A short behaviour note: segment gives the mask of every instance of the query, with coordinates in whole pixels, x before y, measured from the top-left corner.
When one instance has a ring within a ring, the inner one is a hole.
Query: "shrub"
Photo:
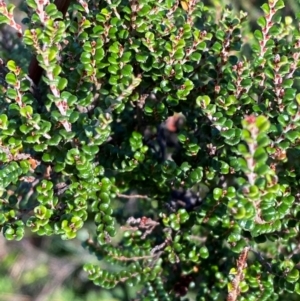
[[[84,269],[95,284],[111,289],[121,282],[142,287],[137,296],[143,300],[176,300],[190,291],[197,295],[196,300],[276,300],[289,293],[300,294],[299,265],[299,173],[300,95],[298,91],[300,35],[297,27],[289,17],[282,20],[280,11],[284,6],[283,0],[270,0],[261,7],[263,14],[257,21],[259,29],[249,32],[246,13],[239,13],[225,6],[221,14],[196,0],[180,1],[125,1],[117,0],[94,2],[59,0],[54,4],[46,1],[26,0],[28,17],[24,21],[28,27],[25,31],[13,19],[13,6],[0,1],[0,22],[8,24],[19,32],[23,43],[34,55],[28,73],[17,61],[9,60],[2,69],[0,129],[0,192],[1,202],[0,225],[6,240],[21,240],[26,228],[41,236],[60,235],[63,240],[74,239],[79,229],[93,222],[95,231],[83,246],[110,265],[86,263]]]

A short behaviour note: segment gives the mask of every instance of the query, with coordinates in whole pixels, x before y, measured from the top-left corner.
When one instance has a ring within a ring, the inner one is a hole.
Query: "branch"
[[[236,301],[240,293],[240,289],[239,286],[242,281],[243,281],[244,277],[244,270],[247,266],[247,262],[248,253],[250,249],[249,247],[245,247],[241,253],[237,261],[237,266],[235,278],[233,279],[231,283],[232,287],[228,294],[227,299],[227,301]]]
[[[29,67],[29,76],[32,80],[36,86],[37,86],[42,76],[43,70],[43,69],[39,64],[37,60],[36,56],[34,56],[31,61]],[[64,18],[70,4],[71,0],[56,0],[55,3],[56,7],[57,5],[57,10],[61,12],[63,15]]]
[[[117,196],[120,198],[132,199],[133,198],[147,199],[151,199],[147,196],[143,195],[127,195],[118,193]]]

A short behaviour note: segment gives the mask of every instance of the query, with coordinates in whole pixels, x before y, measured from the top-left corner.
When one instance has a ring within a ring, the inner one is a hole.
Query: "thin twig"
[[[21,294],[13,294],[5,293],[1,293],[0,296],[0,300],[13,301],[17,300],[20,301],[32,301],[32,298],[30,296]]]
[[[119,256],[113,256],[114,259],[121,261],[135,261],[140,260],[151,259],[157,257],[157,252],[156,254],[141,256],[127,257],[123,256],[117,257]]]
[[[237,265],[235,278],[233,279],[231,283],[232,287],[228,294],[227,299],[227,301],[236,301],[240,293],[240,283],[243,281],[244,277],[244,270],[247,266],[247,261],[248,253],[250,249],[250,247],[245,247],[241,253],[237,261]]]
[[[147,196],[143,195],[127,195],[118,193],[117,196],[121,198],[131,199],[134,198],[147,199],[151,199]]]

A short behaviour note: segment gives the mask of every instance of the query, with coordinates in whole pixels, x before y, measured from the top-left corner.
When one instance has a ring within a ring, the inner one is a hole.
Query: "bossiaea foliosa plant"
[[[92,222],[95,230],[83,246],[99,258],[99,264],[86,263],[84,269],[94,283],[110,290],[121,282],[138,286],[137,300],[176,300],[188,293],[197,300],[282,300],[288,294],[300,294],[299,263],[300,258],[299,233],[300,202],[299,177],[300,98],[298,77],[299,73],[300,39],[297,20],[280,16],[285,4],[282,0],[270,0],[262,6],[261,16],[257,21],[258,29],[251,33],[247,24],[247,14],[224,7],[221,13],[199,1],[83,1],[48,1],[26,0],[26,30],[14,21],[13,5],[0,1],[0,21],[16,29],[24,44],[33,55],[29,72],[10,59],[6,63],[5,82],[1,80],[0,117],[0,222],[2,234],[9,240],[21,240],[26,228],[41,236],[59,235],[63,240],[76,238],[77,231]]]

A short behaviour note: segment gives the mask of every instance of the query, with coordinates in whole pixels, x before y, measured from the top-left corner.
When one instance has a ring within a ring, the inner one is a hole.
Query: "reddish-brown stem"
[[[29,67],[29,77],[31,78],[35,85],[39,85],[38,84],[41,78],[43,71],[42,67],[39,64],[35,55],[31,60]],[[58,11],[60,11],[64,18],[71,1],[72,0],[56,0],[55,3],[55,4],[57,7]]]

